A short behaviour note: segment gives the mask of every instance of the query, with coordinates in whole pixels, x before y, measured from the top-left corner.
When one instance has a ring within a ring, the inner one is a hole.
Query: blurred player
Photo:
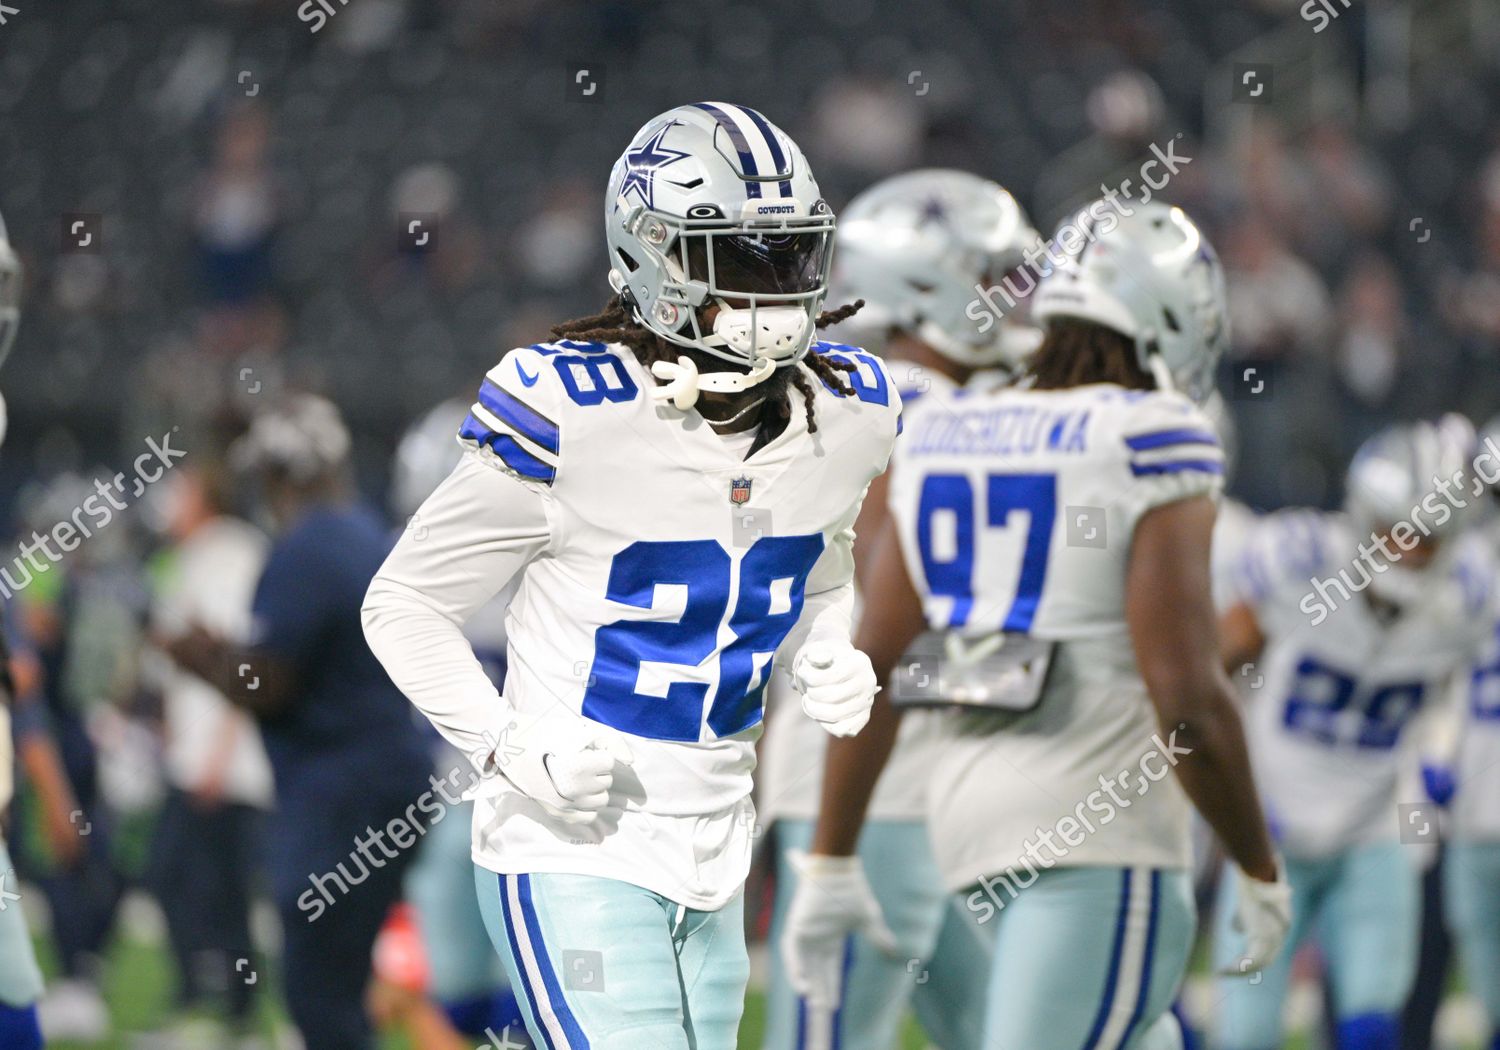
[[[1444,898],[1449,928],[1457,943],[1468,986],[1483,1002],[1489,1030],[1488,1050],[1500,1050],[1500,626],[1497,622],[1489,632],[1485,648],[1467,683],[1465,715],[1453,777],[1452,819],[1444,869]],[[1500,548],[1500,420],[1496,418],[1484,428],[1475,461],[1478,495],[1489,503],[1485,535],[1492,553]]]
[[[35,1050],[43,1045],[35,1004],[43,991],[42,978],[31,944],[29,931],[16,894],[15,874],[0,827],[0,931],[0,1046],[22,1050]],[[4,221],[0,216],[0,364],[4,363],[14,342],[19,322],[22,273],[20,262],[9,241]],[[11,660],[3,626],[0,626],[0,817],[8,810],[14,788],[11,709],[18,695],[10,671]],[[0,399],[0,442],[4,439],[5,420],[4,402]]]
[[[945,412],[915,416],[896,450],[891,479],[892,506],[916,505],[881,537],[857,641],[900,694],[968,700],[971,707],[949,725],[928,786],[928,818],[938,863],[948,889],[962,895],[968,919],[995,938],[984,1035],[986,1046],[1063,1050],[1178,1046],[1182,1037],[1170,1008],[1187,964],[1194,933],[1188,795],[1198,805],[1254,887],[1238,916],[1252,937],[1241,963],[1250,972],[1271,960],[1287,927],[1288,900],[1257,800],[1232,693],[1219,661],[1208,566],[1223,457],[1210,423],[1188,398],[1203,398],[1225,339],[1222,272],[1211,248],[1180,209],[1100,200],[1062,230],[1032,305],[1046,332],[1019,388],[951,398]],[[794,979],[814,1004],[836,1005],[842,932],[869,923],[877,909],[862,878],[837,868],[829,879],[802,878],[787,926]],[[864,734],[830,747],[813,860],[851,855],[872,785],[895,736],[897,711],[882,697]],[[925,625],[940,633],[936,658],[902,656]]]
[[[290,1012],[310,1050],[363,1050],[371,1040],[363,1002],[375,937],[400,892],[402,875],[410,858],[417,800],[429,795],[430,758],[404,701],[364,644],[359,618],[360,599],[390,543],[381,517],[351,499],[349,473],[350,437],[334,405],[317,396],[292,395],[259,415],[230,452],[233,460],[262,484],[262,497],[279,530],[255,590],[249,644],[211,633],[200,624],[170,642],[167,650],[181,664],[258,717],[275,778],[276,807],[267,823],[268,868],[284,937],[285,988]]]
[[[965,313],[980,288],[996,283],[1022,263],[1023,253],[1040,239],[1011,194],[993,182],[960,171],[926,170],[891,177],[857,196],[839,217],[834,290],[866,304],[849,326],[873,332],[900,392],[908,426],[930,390],[940,394],[968,383],[977,371],[999,382],[1035,343],[1035,329],[985,313],[977,321]],[[928,845],[923,792],[931,760],[932,716],[915,712],[902,723],[901,739],[875,792],[858,853],[845,866],[870,872],[872,891],[895,941],[884,946],[858,936],[852,946],[837,1034],[808,1032],[805,1005],[791,991],[779,953],[772,953],[766,1049],[781,1050],[826,1037],[836,1045],[880,1050],[896,1045],[908,1006],[913,1004],[930,1038],[946,1050],[977,1046],[987,960],[984,945],[957,915],[944,928],[951,906]],[[763,823],[775,822],[778,873],[771,943],[777,944],[816,817],[826,733],[777,698],[762,749],[759,807]],[[862,542],[879,533],[887,514],[884,474],[874,483],[856,524],[856,574],[870,564]],[[777,675],[772,691],[791,688]],[[916,506],[905,506],[895,512],[914,516]]]
[[[1219,1050],[1270,1050],[1282,1043],[1282,1010],[1297,946],[1308,934],[1316,937],[1328,967],[1339,1050],[1387,1050],[1398,1045],[1398,1018],[1415,973],[1419,916],[1419,872],[1398,838],[1397,789],[1405,731],[1419,711],[1440,701],[1458,673],[1468,675],[1490,626],[1494,568],[1483,543],[1461,531],[1464,505],[1449,502],[1444,491],[1463,497],[1474,435],[1468,422],[1453,418],[1395,427],[1366,441],[1349,468],[1346,515],[1296,511],[1274,514],[1259,525],[1243,560],[1239,602],[1225,614],[1222,629],[1227,667],[1256,663],[1248,722],[1256,770],[1294,894],[1294,922],[1282,954],[1257,983],[1223,988],[1215,1025]],[[1232,877],[1223,883],[1216,947],[1220,965],[1229,966],[1243,954],[1239,936],[1226,925],[1243,880]]]
[[[236,970],[240,959],[253,960],[250,920],[254,884],[261,870],[258,853],[260,821],[272,802],[272,772],[254,720],[204,681],[159,659],[165,666],[161,671],[166,778],[170,788],[152,841],[154,888],[161,902],[179,975],[179,1006],[190,1011],[214,1005],[215,993],[223,992],[228,1021],[246,1038],[253,1023],[254,988]],[[253,592],[265,561],[266,539],[256,528],[228,514],[230,476],[226,465],[207,459],[183,464],[166,483],[171,547],[156,564],[152,615],[155,629],[167,638],[200,623],[225,636],[245,636]],[[181,1035],[203,1030],[221,1044],[229,1042],[215,1018],[192,1016],[180,1020]]]
[[[730,1050],[736,1042],[748,971],[741,904],[755,818],[749,796],[765,686],[774,656],[788,657],[807,712],[836,734],[854,734],[865,722],[876,683],[868,661],[849,641],[853,599],[852,527],[867,486],[884,468],[899,424],[900,398],[876,357],[812,339],[825,295],[834,221],[799,148],[757,112],[725,103],[703,103],[673,109],[643,126],[613,170],[604,205],[614,299],[602,314],[555,327],[558,341],[512,351],[489,374],[461,434],[471,453],[420,510],[421,530],[406,532],[370,589],[365,608],[366,636],[399,685],[485,776],[476,803],[474,853],[480,904],[536,1040],[552,1047],[608,1046],[617,1050]],[[515,577],[521,580],[507,618],[509,669],[503,698],[482,672],[459,626]]]

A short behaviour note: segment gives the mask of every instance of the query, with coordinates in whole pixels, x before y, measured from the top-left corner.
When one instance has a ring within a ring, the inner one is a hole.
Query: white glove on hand
[[[798,652],[792,664],[792,684],[802,696],[802,706],[807,715],[821,724],[826,731],[837,737],[854,736],[868,721],[878,684],[871,662],[866,654],[846,642],[842,644],[820,641],[806,643]]]
[[[490,757],[501,772],[514,786],[555,816],[573,823],[587,823],[608,806],[620,765],[629,765],[633,756],[622,738],[604,727],[580,722],[569,713],[560,712],[539,718],[514,715],[511,723],[503,730]]]
[[[785,929],[779,946],[792,989],[815,1009],[833,1010],[839,1007],[846,936],[862,933],[879,950],[894,957],[898,947],[864,874],[859,858],[813,854],[791,849],[787,859],[797,875],[796,889],[787,913]]]
[[[1244,950],[1240,958],[1220,972],[1226,975],[1256,974],[1276,961],[1288,935],[1292,920],[1292,891],[1286,880],[1284,871],[1278,862],[1278,876],[1276,882],[1268,882],[1248,876],[1242,870],[1237,873],[1236,889],[1237,905],[1232,927],[1245,936]]]

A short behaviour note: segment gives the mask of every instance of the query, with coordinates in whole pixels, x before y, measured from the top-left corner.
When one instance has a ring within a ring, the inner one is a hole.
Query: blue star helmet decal
[[[925,225],[929,222],[934,222],[946,227],[948,223],[948,214],[947,209],[942,200],[935,196],[929,198],[923,205],[919,221],[919,225]]]
[[[620,201],[626,201],[633,192],[648,209],[654,208],[654,177],[659,170],[687,157],[688,153],[671,149],[662,145],[662,140],[667,131],[681,123],[674,120],[663,125],[641,146],[626,153],[627,170],[619,194]]]

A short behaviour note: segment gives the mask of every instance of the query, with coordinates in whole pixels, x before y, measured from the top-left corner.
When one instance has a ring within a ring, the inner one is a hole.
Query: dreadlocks
[[[733,364],[692,349],[671,344],[635,321],[622,296],[614,295],[599,314],[563,322],[550,328],[555,338],[594,342],[618,343],[627,346],[647,370],[657,361],[674,362],[682,353],[691,357],[702,372],[729,370]],[[786,393],[789,384],[803,397],[809,433],[817,432],[814,410],[815,391],[800,367],[778,368],[762,386],[766,396],[758,421],[761,432],[756,443],[761,444],[783,428],[790,418],[790,400]],[[807,354],[800,363],[828,386],[843,395],[851,395],[854,390],[842,374],[855,370],[852,364],[820,354]],[[864,304],[863,299],[821,314],[815,320],[816,327],[821,328],[838,323],[854,315]]]
[[[1156,382],[1138,363],[1133,342],[1123,335],[1093,322],[1065,318],[1049,321],[1043,342],[1026,361],[1025,371],[1032,379],[1032,389],[1060,389],[1096,383],[1109,383],[1132,389],[1155,389]]]

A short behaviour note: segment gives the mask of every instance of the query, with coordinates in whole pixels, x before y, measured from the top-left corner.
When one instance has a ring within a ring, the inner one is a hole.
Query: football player
[[[749,787],[772,659],[788,660],[806,712],[834,734],[853,734],[866,722],[876,683],[868,659],[852,646],[852,527],[868,483],[884,469],[899,425],[900,399],[884,366],[871,354],[814,341],[815,326],[848,313],[823,314],[834,220],[798,146],[758,112],[728,103],[699,103],[670,110],[643,126],[612,170],[604,209],[613,299],[601,314],[555,327],[556,341],[513,350],[489,373],[461,433],[466,457],[419,511],[422,528],[405,534],[372,584],[364,606],[367,637],[396,682],[483,776],[475,807],[473,852],[481,911],[537,1041],[552,1047],[727,1050],[734,1048],[748,974],[741,901],[755,823]],[[507,617],[508,671],[503,697],[482,673],[459,626],[512,579],[520,580]]]
[[[916,506],[913,516],[895,516],[880,541],[857,641],[896,694],[964,699],[970,708],[947,725],[927,789],[929,829],[946,886],[962,898],[966,917],[994,939],[984,1034],[986,1045],[1046,1050],[1179,1046],[1180,1032],[1170,1007],[1188,961],[1195,923],[1190,881],[1189,796],[1213,826],[1252,887],[1239,913],[1251,939],[1236,969],[1256,970],[1273,956],[1286,929],[1289,902],[1255,792],[1232,692],[1219,660],[1210,581],[1210,546],[1223,463],[1218,438],[1193,400],[1204,398],[1225,334],[1222,270],[1210,246],[1182,211],[1162,204],[1099,201],[1059,231],[1031,310],[1044,325],[1044,342],[1028,361],[1023,387],[952,398],[946,412],[916,416],[896,450],[890,483],[893,506]],[[830,747],[814,848],[786,923],[794,983],[815,1002],[836,1003],[841,932],[867,924],[877,909],[862,875],[848,864],[874,781],[896,734],[897,712],[882,694],[866,732]],[[901,656],[926,626],[936,631],[936,658]]]
[[[0,899],[12,906],[0,908],[0,1045],[28,1050],[43,1046],[36,1006],[43,987],[25,918],[15,902],[19,897],[14,891],[14,872],[4,839],[0,834]],[[0,216],[0,365],[4,362],[14,342],[19,323],[22,271],[20,262],[9,241],[4,221]],[[11,710],[17,694],[10,673],[10,654],[0,625],[0,815],[8,808],[14,788]],[[4,402],[0,399],[0,442],[4,439],[5,420]]]
[[[1468,985],[1483,1002],[1490,1031],[1489,1050],[1500,1050],[1500,804],[1500,692],[1500,625],[1492,628],[1483,656],[1469,677],[1465,716],[1455,767],[1451,828],[1444,869],[1444,898],[1449,928],[1458,945]],[[1474,463],[1479,497],[1490,502],[1486,532],[1491,551],[1500,550],[1500,484],[1500,421],[1499,417],[1484,427]]]
[[[945,392],[966,385],[979,372],[985,382],[999,382],[1035,343],[1036,332],[1017,319],[1023,297],[1010,317],[965,313],[980,291],[1009,277],[1040,238],[1013,197],[995,182],[955,170],[922,170],[887,178],[856,197],[840,214],[833,287],[866,304],[845,326],[872,335],[895,379],[908,425],[929,391]],[[808,1013],[805,1002],[792,993],[779,952],[772,955],[766,1050],[819,1044],[880,1049],[895,1046],[907,1008],[913,1005],[931,1040],[948,1050],[976,1047],[988,958],[982,941],[952,910],[927,842],[923,796],[934,724],[927,712],[913,712],[902,725],[901,740],[877,786],[856,859],[871,875],[871,888],[894,940],[855,937],[845,978],[845,1005],[836,1017]],[[825,732],[780,700],[785,676],[773,679],[773,712],[762,749],[759,807],[763,823],[773,823],[779,865],[770,943],[778,944],[799,867],[811,842],[820,789]],[[872,486],[856,526],[856,575],[869,563],[863,540],[878,534],[886,516],[884,474]]]
[[[1238,601],[1224,616],[1222,630],[1228,667],[1253,663],[1248,720],[1252,754],[1294,896],[1293,927],[1279,958],[1253,983],[1223,989],[1215,1022],[1215,1044],[1223,1050],[1268,1050],[1282,1044],[1282,1007],[1297,946],[1305,936],[1316,936],[1326,960],[1340,1050],[1390,1050],[1398,1045],[1398,1019],[1416,971],[1420,903],[1418,866],[1401,846],[1397,786],[1409,727],[1419,712],[1441,702],[1458,674],[1469,674],[1489,629],[1494,594],[1492,557],[1476,535],[1462,532],[1474,431],[1466,420],[1450,416],[1441,422],[1397,426],[1366,441],[1349,468],[1345,514],[1281,511],[1258,524],[1241,563]],[[1216,950],[1223,966],[1241,956],[1241,937],[1226,926],[1244,879],[1232,877],[1223,882]]]

